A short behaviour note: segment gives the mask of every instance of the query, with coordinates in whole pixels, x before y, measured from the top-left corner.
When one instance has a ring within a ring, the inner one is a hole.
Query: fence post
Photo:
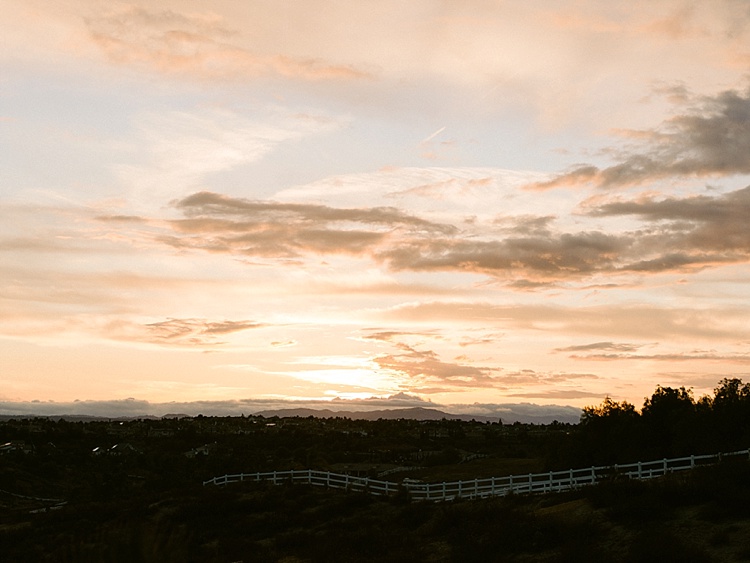
[[[458,490],[457,497],[460,498],[462,497],[462,481],[458,481]]]
[[[640,460],[638,463],[638,479],[641,480],[643,479],[642,468],[642,463]]]

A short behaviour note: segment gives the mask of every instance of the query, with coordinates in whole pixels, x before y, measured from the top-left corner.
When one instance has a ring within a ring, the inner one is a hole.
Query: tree
[[[606,397],[600,406],[584,407],[581,419],[581,427],[582,435],[590,463],[616,463],[624,461],[631,461],[639,456],[639,423],[640,416],[633,405],[626,401],[618,402]]]
[[[719,386],[714,391],[714,399],[713,401],[714,409],[731,408],[749,400],[750,400],[750,383],[744,384],[741,379],[735,378],[724,378],[719,382]]]
[[[724,378],[719,383],[718,387],[714,389],[714,397],[711,403],[712,407],[711,418],[714,432],[717,436],[723,449],[738,448],[746,447],[746,443],[750,436],[750,384],[743,384],[742,380],[737,378]]]
[[[581,418],[581,425],[599,424],[603,421],[608,422],[615,420],[620,421],[637,419],[638,414],[633,405],[626,401],[619,403],[607,396],[600,406],[588,406],[583,408],[583,412]]]
[[[659,385],[650,398],[646,398],[641,412],[645,438],[654,456],[677,455],[684,455],[692,452],[695,446],[696,405],[690,389],[665,387]]]

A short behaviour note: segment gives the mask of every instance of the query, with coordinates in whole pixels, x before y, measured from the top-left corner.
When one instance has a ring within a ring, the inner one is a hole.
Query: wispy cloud
[[[114,63],[146,67],[164,73],[208,80],[219,79],[233,81],[272,75],[303,80],[357,79],[371,77],[370,73],[350,65],[338,64],[319,59],[253,52],[236,41],[237,31],[229,28],[224,18],[213,13],[200,14],[148,9],[136,6],[131,6],[86,19],[90,40]]]
[[[650,342],[679,337],[720,340],[730,338],[746,325],[747,309],[711,309],[683,307],[663,307],[655,305],[619,305],[611,304],[583,307],[535,304],[527,305],[501,305],[488,302],[464,302],[435,301],[431,302],[409,303],[384,310],[380,313],[383,319],[398,320],[405,322],[449,322],[470,325],[480,322],[485,326],[489,323],[504,329],[531,330],[541,333],[598,335],[608,337],[645,339]]]
[[[136,203],[145,200],[152,200],[155,194],[167,199],[180,196],[202,185],[207,176],[259,161],[283,143],[310,135],[336,129],[343,121],[320,114],[313,114],[285,109],[278,107],[268,108],[263,116],[249,116],[244,112],[226,107],[215,106],[189,110],[152,113],[138,117],[137,127],[140,138],[132,150],[140,156],[140,162],[119,166],[118,171],[123,183],[131,189]]]
[[[594,343],[564,347],[555,349],[556,352],[584,352],[598,350],[616,352],[633,352],[639,349],[641,345],[623,343],[605,342],[598,342]]]
[[[635,361],[645,360],[650,361],[678,362],[687,361],[706,361],[717,362],[725,364],[739,364],[750,363],[750,354],[744,354],[722,353],[714,351],[692,351],[683,353],[645,354],[612,353],[608,354],[586,354],[582,355],[578,354],[571,355],[571,358],[584,360],[607,361],[620,361],[624,360]]]
[[[199,319],[170,319],[163,321],[145,324],[148,340],[153,342],[182,345],[201,346],[219,343],[215,340],[224,335],[246,330],[262,327],[262,324],[251,321],[225,321],[211,322]]]

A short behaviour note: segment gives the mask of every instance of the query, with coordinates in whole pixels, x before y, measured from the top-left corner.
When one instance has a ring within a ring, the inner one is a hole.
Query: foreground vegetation
[[[734,460],[648,482],[613,481],[571,492],[545,496],[522,496],[435,504],[411,502],[405,494],[384,498],[309,487],[239,484],[222,488],[201,486],[202,480],[227,473],[308,467],[376,476],[387,471],[389,481],[407,477],[434,481],[520,473],[747,448],[750,443],[750,387],[739,380],[722,380],[712,396],[695,400],[689,390],[658,387],[641,409],[607,399],[599,406],[585,408],[580,425],[509,425],[453,421],[361,421],[345,419],[267,419],[252,417],[109,421],[12,419],[0,422],[0,561],[600,561],[725,561],[750,560],[750,468],[746,460]]]
[[[747,560],[750,556],[750,489],[747,478],[747,467],[744,463],[705,468],[648,482],[614,482],[563,494],[445,503],[411,503],[405,498],[383,498],[297,486],[239,486],[140,494],[116,499],[79,501],[62,510],[28,516],[3,517],[0,548],[3,561],[121,561],[125,562],[242,561],[363,561],[671,561],[690,562]]]

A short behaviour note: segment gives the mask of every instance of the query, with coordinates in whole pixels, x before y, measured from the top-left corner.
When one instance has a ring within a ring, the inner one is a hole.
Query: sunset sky
[[[0,413],[161,413],[173,411],[247,413],[291,400],[340,408],[418,405],[491,415],[514,403],[584,407],[609,396],[641,405],[657,385],[692,387],[696,397],[710,392],[722,377],[750,378],[750,6],[746,0],[617,2],[583,1],[174,1],[10,0],[2,6],[0,60]]]

